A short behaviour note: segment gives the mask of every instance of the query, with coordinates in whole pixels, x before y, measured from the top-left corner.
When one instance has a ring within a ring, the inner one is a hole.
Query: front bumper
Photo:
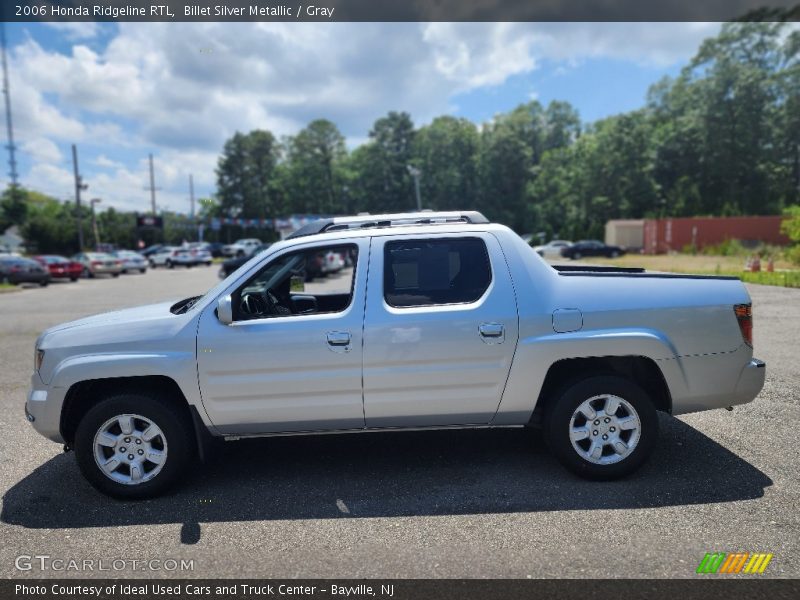
[[[37,387],[34,375],[34,384],[28,393],[24,409],[27,421],[31,423],[34,429],[49,440],[60,443],[64,442],[60,432],[60,423],[61,409],[63,402],[62,388],[43,389],[40,382]]]

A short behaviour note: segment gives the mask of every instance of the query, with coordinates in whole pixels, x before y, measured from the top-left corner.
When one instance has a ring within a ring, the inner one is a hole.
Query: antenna
[[[18,187],[18,178],[16,158],[15,156],[16,148],[14,141],[13,128],[12,109],[10,95],[10,88],[8,75],[7,58],[6,38],[5,33],[5,24],[3,21],[0,25],[0,44],[2,48],[3,91],[5,103],[7,138],[8,142],[6,146],[9,152],[9,161],[11,185],[14,190]]]

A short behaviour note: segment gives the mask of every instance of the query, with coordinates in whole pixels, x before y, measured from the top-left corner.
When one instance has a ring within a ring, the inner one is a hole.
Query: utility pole
[[[417,211],[421,211],[422,210],[420,190],[420,177],[422,173],[420,169],[411,165],[407,166],[408,171],[414,180],[415,186],[415,193],[416,197]]]
[[[153,216],[156,216],[157,212],[156,203],[156,190],[154,178],[154,171],[153,156],[151,152],[149,155],[149,176],[150,182],[149,189],[151,196],[151,208]]]
[[[5,28],[5,24],[3,21],[0,25],[0,43],[2,50],[3,90],[5,105],[7,136],[7,148],[9,152],[9,161],[11,184],[12,189],[16,190],[18,186],[18,177],[16,159],[15,155],[16,149],[14,141],[12,111],[8,73]]]
[[[75,144],[72,144],[72,153],[75,184],[75,196],[78,231],[79,252],[82,252],[84,247],[84,242],[81,209],[81,191],[88,189],[88,185],[83,183],[81,175],[79,174],[77,148]]]
[[[95,205],[102,202],[102,199],[98,198],[94,198],[90,200],[91,212],[92,225],[93,233],[95,241],[95,249],[97,249],[100,245],[99,229],[98,228],[95,209]]]
[[[192,174],[189,174],[189,182],[190,204],[190,219],[194,221],[195,213],[195,200],[193,184],[193,178]]]

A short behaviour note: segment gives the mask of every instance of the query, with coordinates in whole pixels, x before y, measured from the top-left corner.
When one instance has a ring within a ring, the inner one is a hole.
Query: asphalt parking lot
[[[42,329],[57,323],[106,310],[201,293],[217,282],[215,266],[49,285],[0,295],[0,577],[109,576],[98,572],[17,571],[14,560],[21,555],[42,555],[69,560],[194,559],[193,572],[114,572],[118,576],[277,577],[691,577],[706,551],[770,552],[775,555],[764,576],[800,577],[800,492],[798,446],[800,438],[800,290],[753,286],[756,356],[767,361],[767,384],[758,399],[748,406],[676,418],[663,417],[661,439],[652,460],[632,478],[612,483],[589,483],[569,475],[551,458],[535,433],[520,430],[458,431],[279,438],[228,443],[210,464],[196,466],[197,474],[168,497],[136,503],[114,501],[95,492],[80,476],[72,455],[36,434],[22,416],[32,366],[34,341]]]

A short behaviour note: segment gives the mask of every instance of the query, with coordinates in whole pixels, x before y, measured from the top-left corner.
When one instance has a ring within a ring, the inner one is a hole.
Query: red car
[[[40,255],[32,257],[38,262],[48,268],[51,278],[68,278],[72,281],[77,281],[81,275],[83,268],[81,264],[70,260],[64,257],[55,255]]]

